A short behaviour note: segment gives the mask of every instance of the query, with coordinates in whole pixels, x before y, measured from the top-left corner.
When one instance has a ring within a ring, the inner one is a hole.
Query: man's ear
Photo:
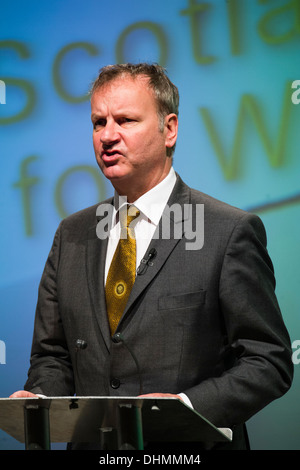
[[[171,148],[175,146],[177,138],[178,132],[178,118],[176,114],[173,113],[168,115],[165,118],[165,134],[166,132],[165,143],[166,147],[170,149]]]

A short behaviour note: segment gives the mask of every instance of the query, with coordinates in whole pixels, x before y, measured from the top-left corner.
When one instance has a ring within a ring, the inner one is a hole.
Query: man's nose
[[[106,145],[110,145],[118,141],[119,139],[119,135],[117,131],[117,127],[116,123],[112,122],[106,122],[105,126],[102,130],[100,139],[101,139],[102,144]]]

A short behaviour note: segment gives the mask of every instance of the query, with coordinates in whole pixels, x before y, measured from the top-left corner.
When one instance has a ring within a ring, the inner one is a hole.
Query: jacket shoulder
[[[100,205],[105,204],[112,204],[112,197],[106,200],[76,212],[68,216],[61,221],[59,228],[63,231],[82,233],[85,232],[91,228],[96,227],[98,221],[97,216],[97,210]]]
[[[191,201],[195,203],[200,203],[204,204],[206,210],[214,214],[218,215],[222,215],[226,217],[236,218],[238,219],[245,216],[250,214],[250,213],[242,209],[215,198],[207,194],[197,190],[191,188]]]
[[[177,182],[174,189],[174,194],[173,201],[184,201],[193,205],[198,204],[204,204],[205,212],[209,214],[221,217],[237,218],[238,219],[250,213],[244,210],[229,204],[203,192],[199,190],[192,188],[184,182],[177,173]]]

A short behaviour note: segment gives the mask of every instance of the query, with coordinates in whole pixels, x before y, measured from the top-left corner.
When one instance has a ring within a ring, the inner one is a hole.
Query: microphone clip
[[[156,249],[154,248],[152,248],[149,252],[147,258],[143,258],[141,261],[141,263],[137,270],[137,275],[141,275],[146,273],[148,266],[153,266],[153,262],[152,260],[156,257],[157,253]]]

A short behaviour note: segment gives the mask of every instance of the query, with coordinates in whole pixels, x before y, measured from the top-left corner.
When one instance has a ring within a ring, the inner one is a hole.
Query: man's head
[[[93,142],[97,162],[104,175],[110,180],[118,192],[133,200],[149,190],[161,181],[168,173],[172,163],[171,155],[175,145],[177,137],[178,117],[178,94],[177,89],[166,76],[162,68],[158,66],[145,64],[135,65],[128,64],[104,67],[101,71],[91,90],[91,105],[93,128]]]

